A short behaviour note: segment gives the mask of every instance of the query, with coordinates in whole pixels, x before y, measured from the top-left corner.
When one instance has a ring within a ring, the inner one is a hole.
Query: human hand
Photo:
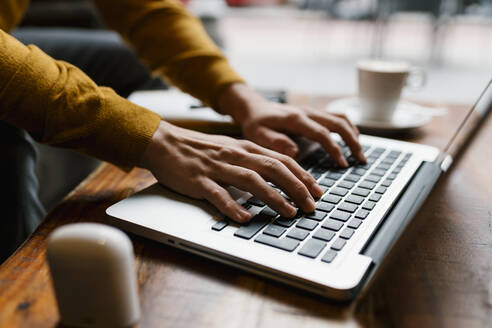
[[[349,147],[354,158],[361,162],[366,160],[358,141],[359,131],[344,115],[332,114],[306,107],[299,107],[269,102],[246,85],[237,83],[232,85],[222,93],[218,103],[222,112],[229,114],[241,125],[244,136],[260,145],[292,157],[296,155],[299,150],[296,144],[287,134],[302,136],[320,143],[336,163],[343,167],[349,166],[340,147],[330,136],[330,131],[338,133]]]
[[[286,217],[293,217],[297,211],[282,195],[266,182],[270,181],[280,188],[305,212],[312,212],[315,208],[314,197],[322,196],[322,190],[311,175],[305,171],[290,157],[262,147],[252,142],[218,135],[209,135],[177,127],[164,121],[161,121],[148,146],[142,158],[141,166],[150,170],[160,183],[179,193],[198,199],[206,199],[221,211],[225,215],[238,222],[245,222],[251,219],[251,214],[232,198],[223,186],[230,185],[242,190],[247,191],[263,201],[280,214]]]

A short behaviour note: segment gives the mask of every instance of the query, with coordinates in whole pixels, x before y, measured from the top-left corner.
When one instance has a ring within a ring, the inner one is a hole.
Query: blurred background
[[[236,6],[224,8],[218,23],[225,50],[233,64],[250,83],[261,88],[283,88],[290,90],[318,94],[343,95],[356,93],[356,79],[355,64],[358,59],[369,57],[406,60],[427,70],[429,80],[426,87],[419,92],[404,92],[405,98],[438,103],[472,103],[492,75],[492,0],[339,0],[251,1],[229,0]],[[202,5],[216,0],[194,0]]]
[[[471,104],[492,76],[492,0],[205,0],[182,0],[190,11],[200,17],[209,34],[223,49],[235,68],[256,88],[269,89],[281,89],[291,92],[340,96],[351,95],[357,92],[355,63],[362,58],[403,59],[425,69],[428,75],[428,82],[425,88],[418,92],[404,91],[403,98],[433,103],[439,105],[448,103]],[[85,166],[80,163],[87,160],[80,155],[67,155],[59,150],[46,147],[42,151],[39,171],[42,188],[40,192],[45,204],[49,209],[94,168],[97,162],[88,160]],[[92,29],[105,29],[90,0],[34,0],[21,25],[30,27],[61,26]],[[67,177],[61,189],[56,181],[61,176]],[[58,165],[52,165],[56,156]]]

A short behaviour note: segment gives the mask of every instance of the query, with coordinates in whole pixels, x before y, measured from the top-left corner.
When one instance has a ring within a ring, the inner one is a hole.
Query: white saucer
[[[400,101],[391,120],[387,121],[379,121],[366,119],[361,116],[361,109],[359,100],[356,96],[349,98],[345,98],[334,101],[327,105],[327,111],[333,113],[344,113],[354,124],[363,129],[385,132],[401,132],[418,128],[425,126],[431,119],[432,113],[425,114],[425,108],[413,103],[405,101]]]

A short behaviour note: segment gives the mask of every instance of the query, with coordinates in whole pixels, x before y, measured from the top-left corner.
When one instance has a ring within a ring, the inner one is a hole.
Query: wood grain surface
[[[492,316],[492,175],[490,161],[492,157],[492,121],[490,117],[464,154],[454,164],[450,172],[441,179],[394,255],[369,290],[357,300],[347,304],[335,304],[326,299],[136,236],[130,235],[135,249],[142,314],[141,327],[325,327],[329,326],[354,327],[360,326],[409,327],[487,327]],[[139,169],[126,173],[108,164],[103,164],[56,207],[27,242],[0,267],[0,327],[57,327],[59,318],[45,256],[46,237],[58,226],[74,222],[106,222],[105,208],[153,183],[155,179],[146,171]],[[464,107],[450,105],[448,115],[434,118],[430,125],[417,132],[400,138],[441,146],[464,114]],[[296,103],[323,107],[329,99],[297,96],[292,101]]]

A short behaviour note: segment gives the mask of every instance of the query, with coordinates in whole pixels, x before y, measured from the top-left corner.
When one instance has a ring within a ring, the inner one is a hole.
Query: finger
[[[262,200],[278,213],[286,217],[292,217],[297,213],[297,209],[290,204],[283,196],[266,182],[259,174],[252,170],[243,167],[225,164],[220,167],[220,170],[216,170],[212,177],[216,181],[220,183],[231,185],[242,190],[250,192],[256,197]]]
[[[311,174],[310,174],[299,165],[295,160],[290,157],[265,148],[257,145],[253,143],[247,143],[245,147],[249,152],[267,156],[277,159],[285,165],[298,179],[302,181],[312,195],[317,198],[322,197],[323,191]]]
[[[249,153],[244,153],[228,160],[229,163],[238,166],[246,168],[256,172],[265,179],[272,182],[289,196],[291,200],[295,202],[304,212],[314,212],[315,206],[314,200],[305,184],[279,160],[268,156]]]
[[[362,151],[362,148],[358,140],[358,136],[347,122],[341,118],[336,117],[332,117],[329,115],[324,114],[324,115],[315,114],[314,117],[318,122],[325,126],[332,131],[338,133],[349,147],[353,156],[357,159],[362,162],[366,161],[365,157]]]
[[[254,137],[254,141],[260,145],[291,157],[295,157],[298,153],[299,149],[295,142],[291,140],[288,136],[282,133],[273,130],[266,127],[259,127],[256,132]]]
[[[292,122],[292,124],[286,126],[285,129],[290,132],[304,136],[321,144],[325,150],[329,153],[333,160],[341,166],[346,168],[348,164],[339,145],[335,142],[334,142],[330,136],[329,130],[325,127],[304,115],[298,115]]]
[[[214,205],[217,209],[228,217],[240,223],[246,222],[250,220],[252,216],[248,211],[233,199],[227,191],[212,180],[207,179],[202,182],[201,186],[202,190],[202,197],[209,201],[210,203]]]
[[[352,128],[358,137],[360,134],[360,132],[356,125],[351,122],[345,114],[337,113],[331,113],[331,115],[333,115],[342,119],[346,121]]]

